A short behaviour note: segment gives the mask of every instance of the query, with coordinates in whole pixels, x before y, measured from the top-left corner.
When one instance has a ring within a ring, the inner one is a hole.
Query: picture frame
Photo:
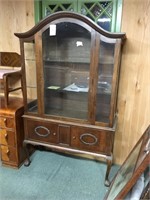
[[[150,124],[144,133],[138,141],[131,151],[129,155],[120,168],[111,183],[110,188],[105,197],[104,200],[109,200],[109,199],[113,200],[120,199],[125,199],[128,194],[136,183],[137,181],[147,168],[148,169],[149,169],[150,157]]]

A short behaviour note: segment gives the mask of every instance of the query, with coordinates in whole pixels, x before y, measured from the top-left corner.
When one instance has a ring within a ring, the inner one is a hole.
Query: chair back
[[[16,67],[21,67],[21,57],[18,53],[14,52],[0,52],[0,66],[5,66],[9,67],[7,66]]]

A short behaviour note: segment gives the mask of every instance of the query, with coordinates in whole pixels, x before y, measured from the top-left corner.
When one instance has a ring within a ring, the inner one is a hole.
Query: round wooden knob
[[[8,134],[6,132],[4,136],[6,140],[7,138],[8,140]]]

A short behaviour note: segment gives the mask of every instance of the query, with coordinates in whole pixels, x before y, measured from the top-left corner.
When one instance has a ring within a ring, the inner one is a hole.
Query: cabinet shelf
[[[57,60],[55,60],[51,58],[47,59],[49,58],[43,60],[43,62],[49,66],[51,67],[51,65],[59,65],[57,64],[64,66],[64,64],[69,65],[73,64],[76,65],[83,65],[81,64],[89,65],[90,61],[88,62],[83,61],[85,60],[79,60],[81,61],[77,60],[73,61],[74,60],[66,60],[68,61],[60,60],[55,59]],[[114,59],[111,57],[106,56],[102,58],[101,58],[99,62],[101,64],[109,65],[113,65],[114,63]]]
[[[61,86],[49,86],[46,88],[46,92],[50,91],[53,92],[51,91],[57,92],[59,92],[62,93],[60,92],[65,93],[69,92],[78,93],[87,93],[89,89],[88,87],[80,86],[78,86],[74,83],[72,83],[72,84],[62,88],[59,87]]]
[[[59,116],[63,117],[66,116],[72,118],[78,119],[80,115],[80,119],[86,119],[87,117],[87,113],[83,111],[79,111],[68,109],[67,110],[65,109],[66,110],[60,109],[46,109],[46,114],[48,115]]]

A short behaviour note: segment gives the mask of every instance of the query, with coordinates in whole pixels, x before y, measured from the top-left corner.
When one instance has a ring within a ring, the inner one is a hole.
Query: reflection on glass
[[[112,79],[114,63],[114,57],[115,41],[110,39],[111,40],[106,41],[102,38],[101,37],[100,46],[99,62],[98,69],[98,74],[97,93],[97,101],[96,117],[96,121],[101,121],[107,123],[109,122],[110,106],[112,86]]]
[[[68,22],[62,22],[55,25],[56,31],[51,29],[55,27],[50,25],[50,26],[47,30],[43,32],[42,36],[43,50],[43,56],[44,78],[44,96],[45,114],[48,114],[60,116],[70,117],[74,118],[87,119],[88,107],[89,76],[90,58],[91,33],[82,27],[77,24],[72,23]]]
[[[97,23],[99,26],[108,31],[111,31],[112,22],[113,6],[113,2],[111,1],[101,1],[103,2],[97,1],[98,2],[93,1],[95,2],[82,2],[81,10],[81,14],[85,15]]]
[[[141,146],[142,142],[142,140],[130,155],[128,159],[121,169],[119,171],[115,179],[111,189],[110,188],[110,192],[107,198],[109,200],[114,200],[121,191],[123,188],[125,186],[132,176],[133,172],[134,171],[137,160]]]
[[[82,5],[81,10],[81,14],[86,15],[87,15],[87,11]]]
[[[110,31],[111,29],[111,18],[109,17],[105,14],[104,14],[97,20],[97,24],[104,29]]]
[[[103,11],[101,7],[98,5],[100,4],[92,6],[92,9],[91,10],[94,16],[94,17],[98,17],[102,12]]]
[[[25,57],[25,67],[26,79],[27,99],[28,111],[31,112],[37,112],[37,89],[36,74],[36,70],[35,53],[35,49],[34,42],[29,42],[31,43],[24,43]],[[33,73],[33,77],[32,75]]]
[[[70,2],[66,3],[68,2],[63,3],[59,2],[60,3],[56,2],[53,2],[49,1],[49,3],[46,8],[45,11],[45,16],[47,16],[53,13],[60,11],[74,11],[73,3]]]

